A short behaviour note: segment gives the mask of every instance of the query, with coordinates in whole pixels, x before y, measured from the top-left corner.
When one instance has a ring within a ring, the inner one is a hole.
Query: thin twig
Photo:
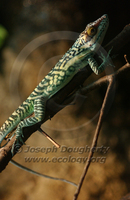
[[[127,55],[124,55],[125,60],[128,65],[129,63],[127,57]]]
[[[103,123],[103,121],[105,114],[105,110],[107,106],[108,99],[110,95],[113,88],[114,78],[114,77],[112,74],[110,78],[109,76],[109,81],[108,79],[109,84],[107,88],[107,89],[104,99],[100,112],[99,118],[95,132],[92,143],[91,148],[91,150],[95,148],[97,146],[97,142],[99,135],[102,123]],[[86,162],[86,164],[84,168],[83,172],[80,179],[78,187],[75,194],[74,195],[74,199],[72,200],[77,200],[78,197],[82,186],[83,182],[88,171],[88,169],[90,165],[92,157],[94,153],[94,151],[90,151],[90,152],[88,156],[88,162]]]
[[[13,160],[10,161],[10,162],[17,167],[19,167],[19,168],[31,173],[36,175],[39,176],[46,178],[53,179],[51,180],[56,180],[60,181],[65,182],[72,185],[77,187],[77,183],[76,185],[75,183],[62,178],[60,178],[54,177],[39,173],[33,170],[23,166],[24,165],[22,165],[18,163]]]
[[[45,134],[45,130],[44,132],[41,128],[41,126],[38,130],[41,134],[45,136],[50,142],[58,148],[60,148],[60,146],[55,140],[54,142],[54,138],[53,140],[46,132]]]

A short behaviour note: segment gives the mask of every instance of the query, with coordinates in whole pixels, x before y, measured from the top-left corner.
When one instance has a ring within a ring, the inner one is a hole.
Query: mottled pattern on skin
[[[97,75],[101,70],[98,69],[104,69],[104,62],[99,67],[93,57],[94,53],[96,52],[99,47],[99,44],[101,44],[106,32],[108,25],[108,19],[107,15],[103,15],[102,17],[92,23],[88,24],[83,32],[79,36],[79,37],[73,45],[52,69],[39,84],[30,95],[22,104],[18,109],[13,112],[11,116],[7,119],[3,125],[0,130],[0,144],[6,136],[17,126],[15,133],[17,142],[23,142],[22,137],[23,137],[22,132],[22,128],[25,127],[30,126],[37,123],[42,121],[45,115],[46,101],[66,85],[74,76],[77,72],[88,64]],[[34,112],[35,116],[25,119],[27,117]]]

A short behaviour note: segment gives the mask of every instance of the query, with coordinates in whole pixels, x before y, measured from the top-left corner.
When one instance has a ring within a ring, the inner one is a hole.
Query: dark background
[[[0,24],[7,30],[8,34],[0,51],[0,69],[1,73],[0,88],[0,124],[2,124],[19,104],[14,88],[14,98],[12,103],[9,86],[10,73],[14,62],[18,55],[25,46],[35,38],[43,34],[55,31],[74,31],[79,33],[83,31],[86,25],[90,22],[95,20],[104,14],[108,14],[110,23],[107,33],[104,40],[103,45],[107,44],[111,40],[130,22],[130,5],[129,1],[105,1],[67,0],[63,1],[57,0],[18,0],[5,0],[0,2]],[[113,103],[104,122],[101,135],[99,141],[99,145],[110,146],[110,151],[106,163],[102,165],[92,164],[92,169],[88,175],[85,182],[79,199],[119,199],[124,195],[130,191],[130,146],[129,148],[130,138],[129,134],[130,122],[130,73],[126,73],[116,85],[116,89]],[[62,184],[34,176],[20,170],[10,164],[1,175],[0,192],[1,199],[43,199],[46,194],[46,199],[68,199],[72,199],[75,189],[71,186]],[[19,81],[19,91],[22,101],[27,97],[36,85],[36,77],[43,63],[52,57],[63,53],[72,45],[72,41],[61,41],[48,44],[42,46],[36,51],[29,56],[28,61],[29,62],[21,73]],[[82,106],[71,113],[72,119],[67,123],[77,124],[78,120],[87,117],[89,120],[100,108],[106,88],[102,88],[89,95]],[[56,165],[52,166],[45,164],[45,170],[43,165],[33,163],[30,168],[35,169],[47,174],[67,178],[72,180],[78,182],[83,166],[78,167],[72,164],[66,165]],[[92,136],[94,132],[94,128],[90,129],[92,133],[87,136],[89,127],[70,132],[49,131],[53,136],[63,144],[75,146],[75,145],[82,146],[86,144],[91,144]],[[113,61],[115,65],[115,71],[125,63],[124,54],[127,54],[127,58],[130,62],[130,43],[128,43],[119,53]],[[43,145],[42,140],[44,141],[45,145],[51,145],[42,138],[38,140],[38,135],[28,142],[34,145]],[[67,120],[65,115],[64,121],[60,120],[60,126],[66,128]],[[99,77],[91,76],[90,83]],[[46,71],[48,72],[55,64],[54,62]],[[92,123],[95,128],[97,120],[94,120]],[[17,161],[20,161],[20,155],[17,155]],[[57,122],[60,116],[57,116]],[[55,120],[51,124],[55,124]],[[25,164],[23,159],[22,164]],[[29,185],[26,188],[25,184]],[[10,186],[7,186],[8,182]]]

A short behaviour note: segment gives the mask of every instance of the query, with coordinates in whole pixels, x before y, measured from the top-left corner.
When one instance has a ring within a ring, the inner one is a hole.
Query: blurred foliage
[[[1,48],[4,42],[8,35],[8,33],[6,29],[1,25],[0,26],[0,48]]]

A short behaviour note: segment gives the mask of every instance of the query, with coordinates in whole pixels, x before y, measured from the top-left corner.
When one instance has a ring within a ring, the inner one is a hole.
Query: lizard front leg
[[[110,59],[110,55],[111,51],[110,49],[106,57],[101,51],[101,55],[100,58],[101,58],[103,62],[102,61],[101,65],[98,65],[98,64],[94,58],[92,57],[91,56],[88,60],[88,63],[95,74],[97,75],[104,71],[105,67],[109,65],[113,67],[114,67],[114,66],[111,61]]]
[[[45,114],[45,108],[46,102],[45,98],[41,97],[34,100],[34,112],[35,116],[34,117],[30,117],[20,122],[14,134],[16,134],[16,141],[13,145],[11,152],[13,153],[15,144],[16,144],[16,145],[20,143],[24,144],[23,139],[24,135],[23,134],[23,130],[22,130],[23,128],[31,126],[36,124],[37,123],[41,122],[44,118]]]

